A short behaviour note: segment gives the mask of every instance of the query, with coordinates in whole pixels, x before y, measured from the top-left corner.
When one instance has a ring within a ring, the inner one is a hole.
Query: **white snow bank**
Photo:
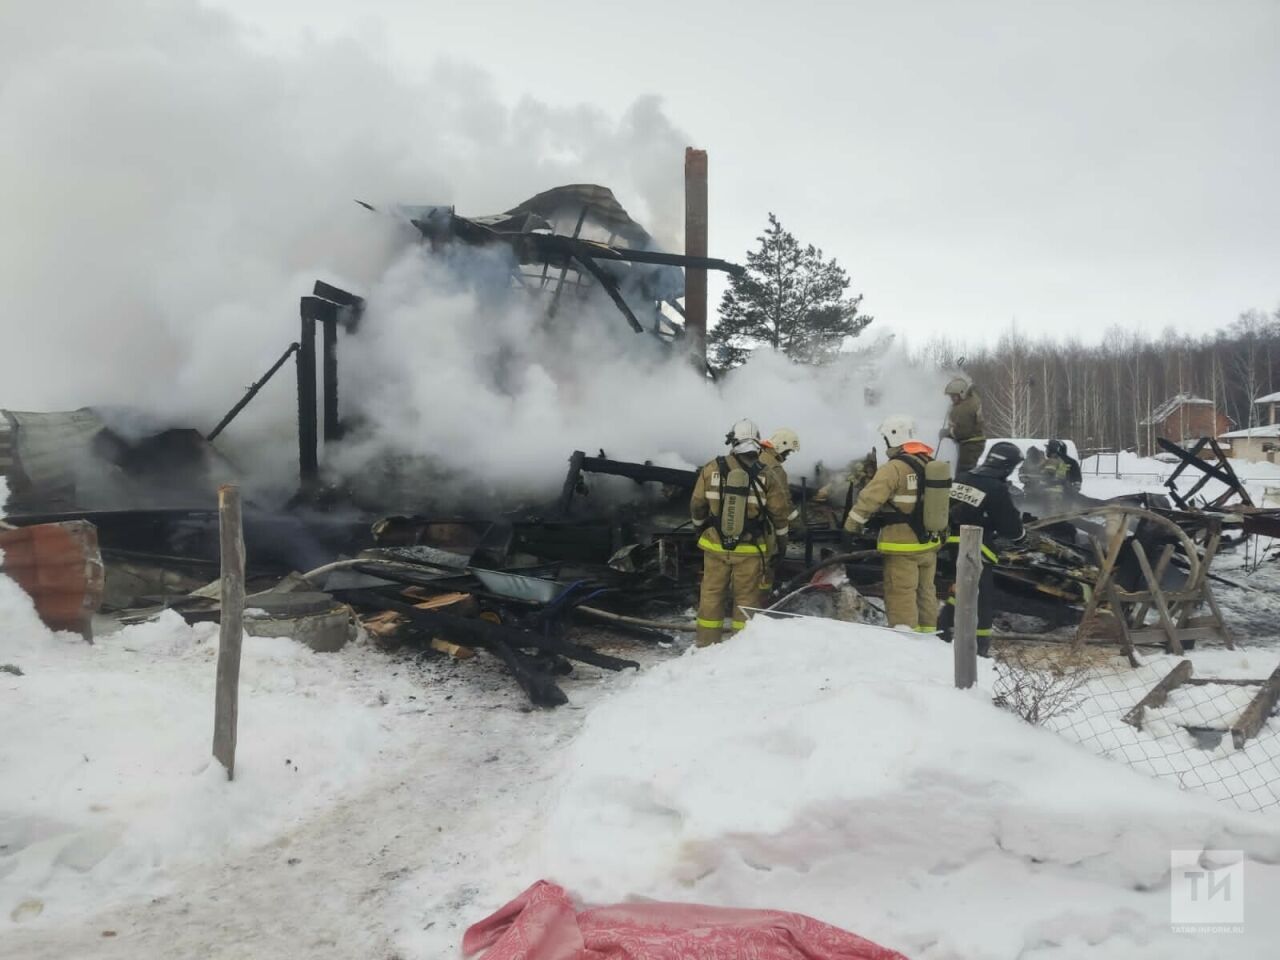
[[[1178,463],[1171,458],[1165,459],[1142,457],[1130,451],[1095,455],[1082,461],[1082,493],[1101,499],[1136,492],[1168,493],[1163,483],[1177,470]],[[1256,463],[1231,459],[1232,467],[1256,503],[1262,504],[1267,487],[1280,486],[1280,465],[1262,462]],[[1188,467],[1177,481],[1180,492],[1185,494],[1204,475]],[[1213,479],[1196,495],[1213,499],[1227,488]]]
[[[53,634],[36,619],[29,598],[7,578],[0,576],[0,663],[13,663],[23,674],[0,673],[0,927],[11,922],[41,922],[99,909],[109,902],[161,886],[173,867],[223,856],[230,848],[262,842],[292,827],[365,777],[395,733],[380,724],[377,699],[351,689],[351,660],[362,654],[318,655],[288,639],[245,638],[241,672],[236,779],[232,784],[211,756],[217,625],[189,626],[175,613],[101,637],[92,646],[72,634]]]
[[[1123,666],[1113,671],[1102,671],[1079,691],[1079,709],[1053,718],[1047,725],[1094,752],[1128,763],[1143,774],[1165,779],[1187,790],[1199,791],[1248,811],[1280,811],[1280,723],[1272,722],[1237,750],[1228,731],[1259,690],[1259,686],[1222,684],[1185,685],[1172,691],[1163,706],[1146,709],[1141,729],[1136,729],[1121,718],[1184,658],[1164,654],[1147,658],[1136,670]],[[1263,679],[1271,675],[1280,659],[1272,650],[1198,649],[1187,653],[1197,679]],[[1210,738],[1199,742],[1187,728],[1223,734],[1215,746]]]
[[[1280,824],[1145,777],[993,707],[988,691],[953,689],[951,649],[930,639],[830,621],[757,621],[730,643],[656,667],[590,715],[571,750],[545,832],[547,874],[593,903],[636,895],[803,911],[861,933],[916,958],[1076,957],[1089,948],[1091,957],[1247,956],[1277,934],[1272,903],[1280,892]],[[1170,850],[1243,849],[1249,858],[1247,933],[1236,937],[1187,937],[1170,933]]]

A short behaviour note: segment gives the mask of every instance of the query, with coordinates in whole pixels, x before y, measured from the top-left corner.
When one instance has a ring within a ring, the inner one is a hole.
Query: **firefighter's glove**
[[[840,538],[840,548],[842,553],[847,553],[852,552],[854,544],[854,534],[847,529],[841,531]]]

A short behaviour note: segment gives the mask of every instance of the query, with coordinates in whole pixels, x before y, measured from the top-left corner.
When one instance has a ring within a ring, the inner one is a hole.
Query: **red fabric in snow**
[[[507,905],[469,928],[463,938],[463,950],[468,956],[488,947],[484,960],[743,960],[908,960],[902,954],[806,916],[779,911],[726,908],[677,903],[639,902],[577,911],[563,887],[540,880]]]

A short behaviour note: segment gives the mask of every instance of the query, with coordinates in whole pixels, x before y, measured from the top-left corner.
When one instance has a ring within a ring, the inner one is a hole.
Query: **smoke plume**
[[[512,297],[492,298],[475,281],[493,254],[434,257],[395,224],[352,203],[452,203],[464,214],[499,212],[552,185],[602,182],[667,249],[680,249],[683,147],[692,140],[669,122],[657,101],[642,97],[619,118],[588,106],[501,101],[483,70],[455,63],[438,63],[422,84],[391,74],[380,51],[349,40],[312,44],[298,54],[270,54],[250,45],[234,20],[186,0],[75,0],[42,6],[9,4],[0,13],[0,320],[11,360],[0,391],[0,408],[127,407],[150,421],[208,430],[297,335],[297,301],[318,277],[357,291],[370,301],[361,332],[342,341],[342,411],[354,426],[350,442],[325,454],[330,468],[351,476],[399,454],[424,460],[465,489],[543,491],[557,484],[571,449],[691,466],[719,452],[724,430],[741,415],[756,418],[764,430],[790,425],[803,437],[797,472],[846,460],[870,448],[879,416],[900,410],[917,413],[924,435],[936,430],[944,400],[939,388],[885,353],[849,358],[819,373],[764,354],[715,386],[649,338],[632,334],[607,302],[566,314],[547,326],[537,305]],[[233,456],[283,484],[293,468],[293,377],[285,370],[217,442]],[[882,403],[869,410],[863,393],[878,385]]]

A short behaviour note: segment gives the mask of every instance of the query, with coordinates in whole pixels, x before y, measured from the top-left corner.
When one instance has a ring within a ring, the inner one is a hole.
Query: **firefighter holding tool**
[[[958,450],[956,468],[957,474],[971,469],[976,466],[982,454],[986,439],[981,410],[981,401],[972,384],[962,377],[956,377],[948,382],[944,391],[951,401],[943,436],[955,440]]]

